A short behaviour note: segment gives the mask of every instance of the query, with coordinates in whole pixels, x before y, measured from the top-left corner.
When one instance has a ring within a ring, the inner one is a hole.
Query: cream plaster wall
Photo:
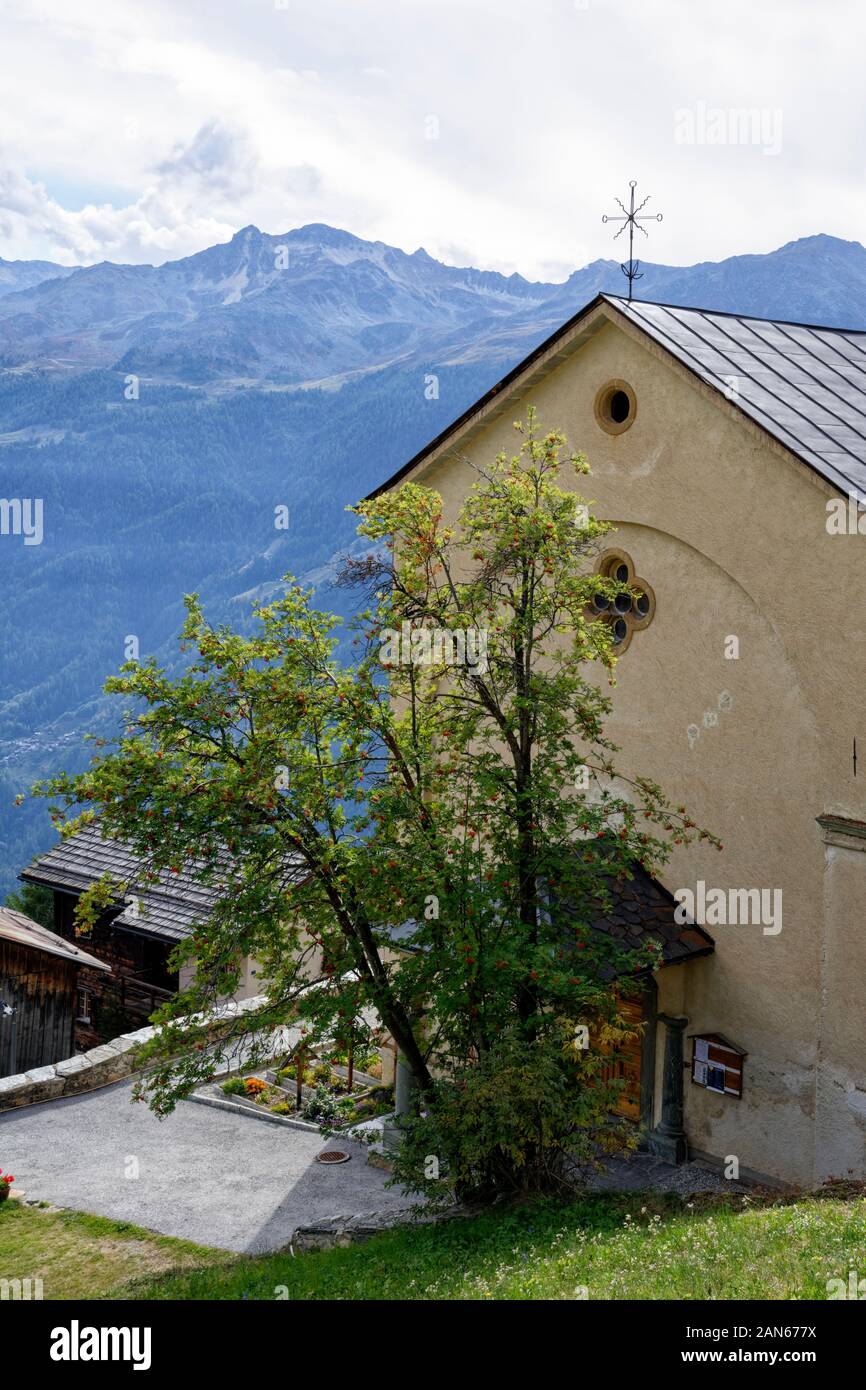
[[[707,926],[716,941],[715,956],[659,972],[659,1009],[688,1015],[688,1031],[720,1031],[747,1051],[743,1100],[715,1096],[685,1081],[686,1127],[694,1147],[788,1181],[807,1183],[850,1168],[866,1176],[866,925],[866,854],[828,848],[815,818],[824,811],[866,820],[866,722],[861,715],[866,678],[866,537],[829,536],[825,524],[831,488],[625,322],[603,308],[592,331],[569,356],[540,362],[535,380],[494,400],[481,425],[413,476],[443,493],[447,515],[453,516],[472,478],[465,457],[481,461],[520,443],[510,424],[533,403],[544,427],[559,427],[590,459],[593,475],[579,484],[599,515],[617,523],[610,542],[626,549],[657,597],[655,621],[636,636],[618,666],[609,731],[620,745],[623,772],[650,776],[724,841],[723,853],[702,846],[677,850],[662,876],[668,887],[781,888],[784,926],[778,935],[764,934],[760,925]],[[625,378],[638,397],[635,423],[619,436],[606,435],[594,418],[595,393],[611,378]],[[725,638],[739,637],[739,660],[725,660]],[[860,776],[854,777],[851,752],[855,735],[861,746]],[[731,709],[719,713],[720,693],[730,696]],[[701,730],[690,748],[687,729]]]
[[[257,973],[259,969],[258,963],[251,957],[245,957],[242,962],[241,971],[238,987],[232,997],[238,1001],[261,995],[263,987],[263,981],[261,977],[257,978]],[[183,990],[189,987],[194,978],[196,966],[194,961],[187,961],[179,972],[179,989]]]
[[[266,987],[267,982],[260,964],[254,957],[246,956],[242,961],[238,986],[232,998],[237,1001],[261,996]],[[315,948],[305,960],[301,976],[305,981],[312,981],[320,976],[322,964],[322,954],[320,948]],[[196,965],[193,959],[185,963],[179,974],[179,988],[183,990],[189,986],[194,977]],[[305,948],[310,939],[304,937]]]

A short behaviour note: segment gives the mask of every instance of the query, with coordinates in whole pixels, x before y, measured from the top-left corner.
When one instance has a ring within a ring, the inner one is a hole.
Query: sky
[[[862,241],[866,211],[863,159],[866,95],[862,74],[866,8],[857,0],[549,0],[175,0],[0,0],[0,257],[88,264],[104,260],[159,264],[225,240],[248,223],[275,234],[320,221],[412,251],[421,246],[442,261],[556,282],[595,258],[626,255],[602,213],[616,214],[634,178],[639,196],[651,195],[645,211],[663,213],[637,251],[653,262],[684,264],[767,250],[818,231]]]

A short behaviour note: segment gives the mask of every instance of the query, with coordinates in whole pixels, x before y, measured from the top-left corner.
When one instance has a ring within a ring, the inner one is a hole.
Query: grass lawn
[[[592,1299],[825,1299],[827,1278],[847,1278],[849,1268],[866,1271],[866,1198],[806,1198],[794,1203],[767,1200],[748,1203],[728,1197],[686,1205],[679,1196],[597,1195],[578,1202],[492,1211],[479,1218],[384,1235],[363,1245],[293,1258],[282,1255],[241,1259],[227,1267],[151,1277],[135,1287],[135,1297],[204,1299],[273,1298],[279,1285],[294,1299],[572,1299],[587,1296]]]
[[[9,1199],[0,1206],[0,1279],[42,1279],[45,1300],[100,1298],[109,1294],[110,1290],[144,1274],[193,1267],[201,1268],[213,1260],[225,1261],[225,1252],[206,1249],[185,1241],[164,1237],[129,1224],[80,1213],[30,1207]]]
[[[826,1299],[828,1278],[847,1279],[850,1268],[866,1273],[866,1196],[842,1192],[796,1199],[719,1197],[690,1200],[662,1194],[595,1195],[572,1203],[546,1203],[491,1211],[478,1218],[389,1233],[358,1246],[307,1255],[231,1256],[99,1218],[27,1209],[0,1211],[0,1277],[43,1274],[46,1298],[215,1299],[274,1299],[283,1288],[288,1299],[592,1299]]]

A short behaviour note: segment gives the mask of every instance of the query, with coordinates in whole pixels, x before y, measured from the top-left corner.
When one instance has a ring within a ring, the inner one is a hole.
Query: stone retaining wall
[[[476,1216],[486,1209],[478,1205],[458,1204],[425,1213],[420,1204],[412,1206],[330,1218],[315,1224],[296,1228],[287,1249],[294,1253],[345,1247],[363,1242],[385,1231],[408,1225],[428,1225]]]
[[[36,1068],[20,1074],[0,1078],[0,1112],[68,1095],[74,1095],[118,1081],[132,1074],[137,1068],[138,1050],[159,1031],[153,1027],[146,1027],[134,1032],[124,1034],[90,1050],[53,1064]],[[208,1032],[218,1037],[220,1029],[241,1014],[263,1007],[266,1002],[264,996],[255,996],[244,1000],[228,1002],[212,1014],[206,1022]],[[202,1018],[190,1020],[190,1026],[201,1027]]]

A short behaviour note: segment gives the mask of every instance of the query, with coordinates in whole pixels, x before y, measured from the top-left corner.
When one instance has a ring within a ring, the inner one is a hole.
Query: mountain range
[[[68,372],[110,367],[155,381],[223,390],[265,385],[337,384],[351,376],[396,365],[507,360],[567,318],[601,290],[618,293],[623,283],[616,261],[596,260],[559,285],[444,265],[420,249],[412,254],[316,223],[275,237],[246,226],[227,243],[161,266],[101,264],[75,269],[41,261],[0,262],[0,365],[5,370]],[[866,252],[860,243],[813,235],[768,254],[739,256],[684,268],[647,264],[637,285],[640,298],[849,327],[866,305]]]
[[[123,661],[126,638],[137,636],[141,652],[172,660],[183,592],[199,590],[215,618],[243,626],[252,600],[270,593],[289,569],[317,586],[322,604],[335,608],[347,600],[330,587],[337,555],[353,543],[353,522],[344,509],[394,470],[600,289],[621,294],[624,282],[616,260],[597,260],[557,284],[442,264],[420,249],[412,254],[317,223],[277,236],[246,226],[228,242],[159,267],[106,263],[80,268],[0,259],[0,492],[4,498],[42,498],[44,535],[41,545],[25,545],[22,536],[0,535],[4,624],[0,628],[0,902],[24,863],[54,838],[42,803],[12,810],[13,795],[54,768],[82,766],[82,731],[114,727],[114,712],[100,696],[101,681]],[[635,290],[639,298],[845,327],[866,327],[866,251],[861,244],[817,234],[770,252],[680,268],[646,263]],[[278,506],[289,508],[289,529],[274,528]],[[424,388],[430,372],[438,377],[438,398]]]

